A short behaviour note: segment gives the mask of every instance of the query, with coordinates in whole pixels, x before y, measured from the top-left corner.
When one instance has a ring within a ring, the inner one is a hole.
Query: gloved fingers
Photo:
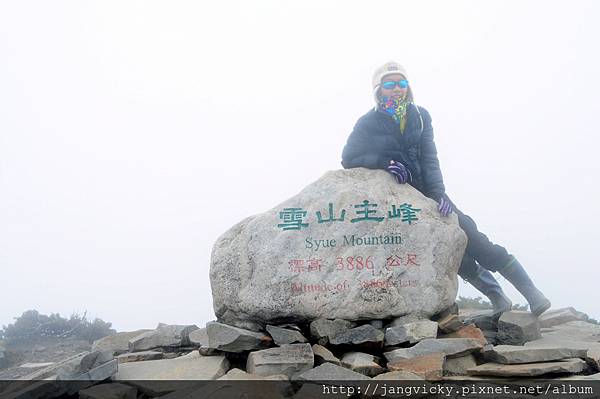
[[[403,184],[407,182],[408,181],[409,173],[407,169],[401,164],[397,164],[393,165],[389,165],[387,168],[388,172],[389,172],[395,176],[398,182],[398,183]]]
[[[401,173],[392,173],[396,179],[397,182],[401,184],[407,183],[406,182],[406,175],[405,175]]]
[[[405,184],[406,182],[407,181],[405,176],[398,174],[394,174],[394,176],[399,184]]]
[[[402,171],[406,171],[406,168],[401,164],[393,164],[395,165],[390,165],[387,167],[388,171],[398,171],[398,172]]]
[[[446,200],[443,197],[440,201],[438,209],[441,215],[444,216],[448,216],[452,211],[452,207],[450,203]]]

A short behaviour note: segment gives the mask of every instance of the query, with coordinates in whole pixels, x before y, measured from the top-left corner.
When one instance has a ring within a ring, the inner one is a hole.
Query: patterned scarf
[[[381,96],[379,102],[379,107],[384,111],[393,117],[396,123],[399,124],[401,134],[403,134],[406,123],[406,116],[407,110],[409,103],[406,98],[398,99],[393,99],[385,96]]]

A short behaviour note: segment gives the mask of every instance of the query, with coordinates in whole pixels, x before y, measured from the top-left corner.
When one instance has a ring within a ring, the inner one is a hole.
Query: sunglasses
[[[389,81],[383,82],[381,86],[385,89],[389,90],[394,89],[397,84],[400,88],[407,88],[408,86],[408,80],[401,80],[399,81]]]

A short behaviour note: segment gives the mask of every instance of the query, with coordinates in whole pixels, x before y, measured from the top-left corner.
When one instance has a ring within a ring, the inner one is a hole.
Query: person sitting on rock
[[[433,138],[433,130],[429,113],[422,107],[415,105],[411,86],[408,81],[405,67],[395,62],[388,62],[375,71],[372,81],[376,106],[358,120],[344,147],[342,155],[342,167],[347,168],[363,167],[373,169],[384,169],[391,173],[400,184],[409,183],[426,196],[436,201],[441,215],[445,217],[454,211],[457,215],[460,227],[464,230],[468,238],[468,243],[458,273],[464,279],[489,298],[493,306],[494,316],[512,308],[511,300],[505,295],[490,271],[498,272],[514,285],[519,292],[526,298],[532,313],[538,316],[551,307],[551,303],[533,283],[523,267],[504,247],[490,242],[487,236],[479,231],[473,219],[459,210],[446,194],[436,148]]]

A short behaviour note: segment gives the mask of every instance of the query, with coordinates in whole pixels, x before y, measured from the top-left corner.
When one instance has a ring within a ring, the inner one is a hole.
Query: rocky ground
[[[75,339],[71,337],[65,338],[49,337],[34,339],[30,339],[20,342],[13,342],[4,345],[4,360],[0,366],[0,380],[7,380],[16,379],[27,375],[39,368],[35,365],[49,363],[55,363],[82,352],[90,351],[92,344],[84,340]]]
[[[537,318],[528,312],[512,311],[492,318],[488,311],[458,310],[456,305],[429,319],[400,318],[359,322],[319,319],[307,325],[268,325],[263,330],[251,331],[216,322],[210,322],[204,327],[160,324],[156,329],[119,333],[96,341],[93,345],[71,340],[45,340],[28,347],[8,346],[3,350],[5,359],[16,363],[0,372],[0,379],[36,380],[45,379],[84,381],[69,394],[80,393],[81,398],[98,398],[102,397],[133,398],[164,397],[176,388],[165,383],[155,384],[156,380],[263,380],[294,384],[305,381],[326,380],[405,380],[430,382],[489,379],[515,381],[535,378],[581,380],[600,380],[600,325],[591,322],[586,315],[571,308],[552,310]],[[30,391],[33,387],[3,382],[0,390],[19,398],[18,393],[25,390],[29,397],[55,397],[66,392]],[[287,391],[291,398],[298,393]],[[51,364],[27,365],[34,362]]]

